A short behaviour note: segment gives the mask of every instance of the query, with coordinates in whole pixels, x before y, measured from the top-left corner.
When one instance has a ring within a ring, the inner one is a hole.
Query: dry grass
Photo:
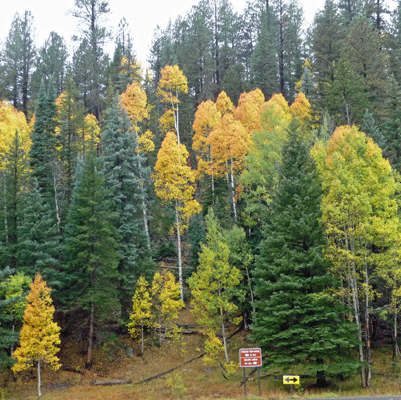
[[[242,384],[243,372],[240,368],[229,380],[224,377],[220,368],[212,368],[205,366],[202,359],[195,360],[173,372],[146,383],[135,384],[142,380],[175,367],[200,354],[203,349],[203,338],[199,335],[186,335],[178,342],[167,343],[160,347],[147,347],[144,356],[127,357],[122,349],[113,352],[111,361],[110,355],[99,349],[94,353],[94,370],[84,374],[62,371],[56,372],[48,371],[44,373],[42,396],[43,400],[166,400],[182,398],[186,400],[237,399],[245,396]],[[361,390],[359,376],[355,376],[343,382],[331,381],[329,388],[323,391],[313,388],[314,379],[302,379],[301,385],[295,389],[292,398],[309,398],[366,395],[395,394],[401,392],[400,367],[391,361],[391,349],[383,347],[374,353],[374,374],[371,390]],[[26,373],[19,376],[16,383],[9,379],[5,388],[5,400],[28,400],[37,399],[36,376],[32,373]],[[284,387],[279,377],[266,377],[267,373],[262,371],[261,389],[262,395],[261,399],[285,399],[290,397],[288,387]],[[64,365],[84,369],[84,356],[76,344],[70,341],[63,348],[61,355]],[[238,359],[238,348],[254,346],[247,341],[246,334],[242,332],[232,338],[230,343],[232,360]],[[113,380],[116,379],[132,380],[132,384],[113,386],[91,386],[90,381]],[[258,399],[258,389],[257,374],[254,374],[254,379],[247,382],[247,394],[250,399]],[[125,337],[124,342],[139,351],[139,344]]]

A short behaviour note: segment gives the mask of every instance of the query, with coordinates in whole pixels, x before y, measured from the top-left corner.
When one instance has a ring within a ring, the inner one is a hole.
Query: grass
[[[47,371],[43,373],[42,400],[164,400],[183,399],[212,400],[216,399],[229,400],[244,398],[243,372],[240,368],[229,378],[224,377],[220,368],[205,366],[202,359],[196,360],[172,372],[152,381],[139,384],[134,383],[179,365],[201,353],[203,348],[203,338],[199,335],[185,335],[180,342],[167,343],[160,347],[147,347],[144,356],[139,356],[139,344],[125,337],[123,345],[113,347],[111,358],[106,346],[94,352],[94,370],[84,374],[62,371]],[[314,388],[314,379],[301,379],[301,385],[294,388],[292,398],[301,399],[396,394],[401,392],[401,365],[393,363],[391,349],[384,346],[373,352],[373,372],[372,387],[368,389],[361,389],[359,375],[355,375],[344,381],[337,381],[329,377],[330,386],[325,390]],[[252,380],[247,381],[247,399],[257,400],[262,399],[290,399],[289,387],[282,385],[281,371],[275,371],[276,378],[269,372],[261,371],[261,397],[259,397],[257,373]],[[37,381],[34,373],[20,374],[15,382],[9,377],[3,376],[0,385],[6,380],[4,400],[37,400]],[[68,341],[61,352],[62,362],[66,365],[84,370],[85,357],[77,344]],[[233,361],[238,358],[238,349],[242,347],[254,347],[247,340],[246,334],[242,332],[231,339],[231,356]],[[90,386],[91,381],[108,380],[125,379],[132,380],[132,384],[113,386]],[[126,357],[126,348],[132,346],[137,355],[131,358]]]

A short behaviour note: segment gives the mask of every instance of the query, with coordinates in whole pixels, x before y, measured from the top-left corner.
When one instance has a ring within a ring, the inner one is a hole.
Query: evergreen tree
[[[62,250],[56,224],[49,205],[42,195],[36,179],[33,178],[30,190],[24,195],[24,207],[21,213],[18,229],[18,243],[17,248],[18,270],[33,278],[39,272],[53,288],[57,298],[62,285],[63,280],[60,269],[60,262]]]
[[[56,94],[58,95],[64,91],[64,88],[66,75],[68,52],[64,38],[59,35],[55,32],[51,32],[48,38],[38,52],[35,71],[32,75],[31,85],[32,89],[32,96],[34,100],[36,100],[40,87],[41,80],[44,79],[45,83],[49,82],[50,77],[53,77],[56,89]]]
[[[266,99],[270,98],[273,94],[278,92],[278,74],[277,51],[277,43],[274,36],[263,21],[262,21],[259,34],[258,35],[258,40],[253,52],[251,60],[251,72],[252,76],[251,81],[253,85],[262,91]]]
[[[113,208],[118,215],[114,222],[119,235],[119,245],[120,260],[118,269],[121,277],[120,300],[125,307],[127,313],[129,300],[133,293],[135,282],[142,273],[149,279],[153,272],[150,266],[150,259],[146,239],[146,234],[142,216],[142,195],[141,188],[150,175],[149,168],[145,167],[144,156],[137,152],[138,145],[136,132],[132,129],[132,125],[128,116],[116,97],[111,108],[108,109],[101,141],[103,170],[106,181],[106,186],[110,189],[109,197],[113,202]]]
[[[89,112],[94,114],[98,120],[102,109],[102,95],[107,81],[104,77],[105,71],[108,64],[108,57],[104,54],[104,50],[103,46],[110,37],[110,34],[104,25],[110,11],[109,6],[107,1],[97,0],[75,0],[76,9],[72,11],[72,15],[78,19],[79,27],[82,35],[80,39],[86,43],[86,55],[90,63],[89,78],[87,81],[89,94],[86,106]]]
[[[255,278],[256,310],[254,322],[251,327],[254,338],[263,351],[270,355],[265,362],[266,367],[283,367],[289,370],[298,363],[306,364],[309,370],[317,373],[317,383],[321,386],[325,385],[325,370],[338,373],[351,370],[354,366],[353,362],[347,359],[347,354],[352,346],[356,344],[356,335],[350,323],[341,322],[341,311],[323,291],[334,283],[327,270],[328,264],[323,260],[322,249],[324,244],[322,228],[319,224],[321,191],[318,183],[316,170],[309,156],[310,144],[306,138],[306,134],[293,123],[290,128],[289,140],[283,151],[283,160],[277,192],[273,198],[270,214],[263,233],[264,238],[260,246],[260,253],[256,261]]]
[[[36,55],[36,50],[33,39],[34,39],[33,17],[30,11],[25,11],[23,16],[16,13],[8,36],[5,43],[5,49],[3,55],[3,62],[4,68],[2,76],[3,84],[6,89],[6,97],[10,99],[15,107],[23,111],[26,117],[28,114],[28,106],[30,91],[30,81],[34,66]]]
[[[117,231],[113,223],[116,217],[104,185],[105,180],[97,156],[92,152],[88,152],[85,163],[77,167],[77,177],[66,232],[66,252],[67,262],[65,266],[66,277],[64,281],[65,285],[66,302],[70,305],[78,305],[89,312],[88,335],[87,368],[91,369],[93,340],[97,323],[105,319],[117,318],[120,306],[116,287],[119,279],[118,266],[119,260]]]
[[[32,170],[32,176],[36,178],[42,195],[55,212],[55,208],[56,210],[54,184],[54,176],[53,172],[55,165],[55,145],[56,111],[54,87],[51,80],[47,91],[43,80],[42,81],[35,112],[35,122],[32,133],[32,143],[29,156]],[[56,212],[54,214],[56,218]]]

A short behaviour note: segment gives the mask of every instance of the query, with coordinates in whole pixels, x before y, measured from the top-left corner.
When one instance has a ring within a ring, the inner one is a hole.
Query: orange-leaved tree
[[[234,119],[239,120],[250,135],[255,131],[260,129],[260,107],[264,104],[265,100],[263,93],[260,89],[256,89],[250,92],[241,94],[238,102],[238,106],[233,110]]]
[[[36,364],[38,377],[38,395],[41,396],[41,368],[43,364],[48,364],[55,370],[59,369],[60,365],[59,360],[56,354],[59,350],[58,346],[60,343],[60,327],[53,320],[55,310],[50,295],[51,290],[42,279],[39,273],[37,274],[34,281],[31,285],[31,289],[27,299],[27,303],[23,317],[24,322],[20,334],[20,344],[13,354],[13,357],[17,359],[17,363],[12,368],[14,372],[22,371]]]
[[[189,218],[201,210],[200,204],[194,199],[195,187],[195,172],[187,165],[187,161],[189,154],[185,146],[177,142],[177,137],[174,132],[168,132],[165,137],[159,150],[154,170],[153,178],[155,185],[156,194],[162,201],[172,203],[175,209],[175,227],[177,235],[177,239],[179,274],[180,296],[183,301],[182,251],[181,246],[181,232],[187,228]]]

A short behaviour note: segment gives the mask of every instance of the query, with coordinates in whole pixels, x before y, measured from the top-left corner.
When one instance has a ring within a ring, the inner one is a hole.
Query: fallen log
[[[180,368],[185,365],[190,363],[190,362],[194,361],[203,357],[206,353],[203,353],[179,365],[168,370],[150,377],[135,383],[135,384],[139,384],[143,383],[156,379],[173,371]]]
[[[62,365],[61,369],[65,371],[72,372],[84,375],[85,373],[85,371],[71,367],[66,366]]]
[[[121,385],[128,384],[132,383],[132,380],[113,380],[109,381],[94,381],[90,382],[90,385],[94,386],[105,385]]]

